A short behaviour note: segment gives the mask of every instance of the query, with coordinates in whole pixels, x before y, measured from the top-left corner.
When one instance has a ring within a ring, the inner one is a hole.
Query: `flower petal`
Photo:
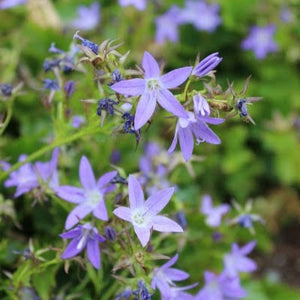
[[[178,139],[178,125],[176,125],[176,127],[174,137],[172,143],[169,148],[168,151],[169,154],[173,152],[175,149],[177,145]]]
[[[194,140],[193,136],[192,131],[189,126],[185,128],[179,128],[178,132],[179,136],[179,142],[182,153],[185,160],[186,161],[188,161],[191,157],[193,152],[194,144]]]
[[[174,96],[171,92],[166,89],[161,89],[159,92],[158,102],[163,108],[176,116],[184,118],[188,118],[188,115],[184,108]]]
[[[106,221],[108,221],[108,215],[106,207],[104,200],[101,200],[98,204],[96,208],[93,210],[93,214],[96,218]]]
[[[65,232],[59,235],[61,238],[65,239],[69,239],[74,238],[78,236],[80,236],[81,232],[81,229],[78,227],[75,228],[67,232]]]
[[[90,190],[95,188],[96,186],[96,182],[92,168],[88,160],[85,156],[83,156],[80,161],[79,172],[80,181],[82,185],[86,190]]]
[[[131,210],[127,207],[120,207],[116,208],[113,212],[113,214],[114,214],[121,219],[126,220],[124,221],[132,222],[131,215]]]
[[[189,278],[190,275],[186,272],[175,268],[170,268],[164,271],[165,274],[170,280],[175,281],[182,281],[188,278]]]
[[[148,200],[145,202],[145,206],[147,210],[146,214],[149,215],[155,215],[159,213],[167,204],[170,200],[174,192],[174,188],[172,186],[171,188],[167,188],[159,191],[150,196]]]
[[[193,124],[193,131],[197,139],[201,139],[208,143],[215,144],[220,144],[221,142],[220,138],[203,122],[199,120],[198,121],[196,124]]]
[[[150,229],[148,228],[136,227],[135,225],[134,230],[143,247],[145,247],[149,241],[150,239]]]
[[[67,230],[71,228],[92,211],[92,207],[89,206],[84,203],[83,204],[76,206],[67,217],[65,227]]]
[[[130,204],[130,208],[133,209],[142,207],[144,204],[144,196],[142,188],[140,184],[137,180],[133,175],[129,175],[128,184],[129,200]]]
[[[145,72],[145,78],[158,78],[160,75],[160,71],[159,66],[157,62],[154,58],[149,52],[145,51],[143,58],[142,65],[143,68]]]
[[[69,202],[74,203],[79,203],[84,201],[85,200],[84,193],[83,189],[71,186],[61,186],[57,188],[56,187],[55,191],[58,197],[59,197]]]
[[[145,83],[144,79],[138,78],[134,78],[136,79],[123,80],[112,85],[111,88],[111,89],[120,94],[122,94],[128,96],[137,96],[143,94],[143,93],[145,89]]]
[[[137,106],[135,115],[134,124],[135,130],[137,130],[141,128],[151,117],[154,112],[156,105],[156,100],[154,96],[153,98],[153,95],[149,93],[146,93],[141,96]]]
[[[164,87],[164,88],[169,89],[177,87],[183,83],[189,76],[191,73],[192,67],[182,67],[169,72],[161,76],[161,81]]]
[[[224,122],[225,120],[226,119],[219,118],[215,118],[207,116],[201,116],[200,119],[206,123],[216,125],[218,125]]]
[[[256,241],[252,241],[250,242],[244,246],[240,248],[240,252],[242,255],[246,255],[250,253],[255,247],[256,245]]]
[[[109,183],[110,183],[111,180],[117,175],[117,171],[112,171],[110,172],[109,172],[100,177],[97,183],[98,188],[102,188]]]
[[[89,239],[87,243],[87,255],[89,260],[93,266],[97,269],[101,268],[100,267],[100,263],[101,259],[100,258],[100,253],[98,241],[93,239]]]
[[[201,212],[204,214],[209,214],[211,212],[213,208],[212,203],[212,199],[210,195],[207,194],[202,197],[201,210]]]
[[[177,253],[175,256],[171,258],[171,259],[160,267],[160,269],[165,269],[169,268],[175,264],[178,259],[179,255]]]
[[[63,253],[61,257],[63,259],[67,259],[75,256],[83,250],[83,248],[77,248],[78,242],[79,244],[79,239],[73,239],[68,245]]]
[[[183,232],[183,230],[179,224],[169,218],[168,218],[164,216],[154,216],[152,219],[152,221],[153,229],[157,231],[164,232]]]

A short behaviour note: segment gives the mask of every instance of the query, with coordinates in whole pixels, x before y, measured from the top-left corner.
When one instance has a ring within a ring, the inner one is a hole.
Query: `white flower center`
[[[189,126],[190,123],[194,123],[198,121],[196,119],[194,113],[191,112],[187,112],[189,116],[188,118],[179,118],[179,124],[181,128],[185,128]]]
[[[147,89],[150,91],[154,91],[158,90],[161,86],[161,84],[159,80],[154,78],[151,78],[147,80],[146,83]]]
[[[145,227],[148,223],[148,218],[146,217],[146,213],[144,209],[137,209],[132,212],[132,216],[133,225],[136,226],[141,227]]]
[[[97,204],[101,201],[103,201],[103,196],[101,192],[99,190],[95,189],[93,190],[88,190],[85,192],[85,196],[88,202],[91,206],[97,206]]]

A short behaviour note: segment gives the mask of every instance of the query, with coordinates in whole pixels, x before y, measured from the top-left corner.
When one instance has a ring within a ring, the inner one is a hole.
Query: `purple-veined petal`
[[[187,118],[189,117],[183,106],[180,103],[169,90],[165,89],[161,89],[159,92],[158,102],[164,109],[178,117]]]
[[[108,215],[106,207],[104,200],[101,200],[98,204],[96,208],[93,210],[93,214],[96,218],[106,221],[108,221]]]
[[[164,232],[183,232],[183,230],[179,224],[169,218],[168,218],[164,216],[154,216],[152,219],[152,221],[153,229],[157,231]]]
[[[79,203],[84,201],[85,199],[84,193],[83,189],[71,186],[61,186],[57,188],[56,187],[55,191],[58,197],[59,197],[69,202],[74,203]]]
[[[83,248],[77,248],[79,241],[79,239],[73,239],[68,245],[63,253],[61,257],[63,259],[67,259],[75,256],[83,250]]]
[[[159,191],[151,195],[147,201],[145,202],[145,206],[147,210],[146,214],[149,215],[155,215],[159,213],[167,204],[170,200],[174,192],[174,188],[172,186],[171,188],[167,188]]]
[[[128,96],[137,96],[143,94],[143,93],[145,89],[145,80],[140,78],[134,78],[136,79],[123,80],[112,85],[111,88],[111,89],[120,94]]]
[[[198,140],[200,138],[201,139],[208,143],[215,144],[220,144],[221,142],[220,138],[203,122],[198,120],[197,124],[193,124],[193,131]]]
[[[125,220],[129,222],[132,222],[131,215],[131,210],[127,207],[119,207],[117,208],[113,211],[114,214],[121,219]]]
[[[100,253],[98,241],[93,239],[89,239],[87,243],[87,255],[89,260],[93,266],[97,269],[101,268],[100,267]]]
[[[141,128],[144,124],[146,124],[153,114],[156,106],[156,100],[154,96],[153,98],[153,95],[149,93],[146,93],[141,96],[137,106],[135,115],[134,124],[135,130],[137,130]]]
[[[159,66],[157,62],[154,58],[149,52],[145,51],[143,58],[142,65],[143,68],[145,72],[145,78],[158,78],[160,75],[160,71]]]
[[[173,152],[175,149],[177,145],[178,139],[178,127],[179,127],[177,123],[176,127],[173,140],[168,150],[168,152],[169,154]]]
[[[163,85],[164,88],[169,89],[177,87],[183,83],[189,76],[191,73],[192,67],[182,67],[169,72],[161,76],[161,81]]]
[[[191,157],[193,152],[194,144],[194,140],[193,136],[192,131],[189,126],[185,128],[179,128],[178,132],[179,138],[179,142],[182,153],[185,160],[186,161],[188,161]]]
[[[117,171],[112,171],[110,172],[109,172],[100,177],[97,183],[98,188],[101,188],[108,184],[117,174]]]
[[[142,207],[144,204],[144,196],[142,188],[140,184],[137,180],[133,175],[129,175],[128,184],[129,200],[130,204],[130,208],[133,209]]]
[[[71,211],[66,220],[65,228],[68,230],[76,224],[93,210],[94,209],[90,206],[84,203],[77,206]]]
[[[150,229],[148,228],[134,226],[134,230],[143,247],[145,247],[149,241],[150,239]]]
[[[87,190],[94,189],[96,186],[96,182],[92,168],[88,160],[85,156],[83,156],[80,161],[79,172],[80,181],[83,187]]]
[[[60,233],[60,237],[64,239],[69,239],[77,237],[75,236],[80,236],[81,232],[81,229],[77,227],[67,232],[65,232],[61,234]]]
[[[176,268],[170,268],[164,271],[164,272],[169,279],[173,281],[182,281],[188,278],[189,278],[190,275],[186,272],[183,271]]]

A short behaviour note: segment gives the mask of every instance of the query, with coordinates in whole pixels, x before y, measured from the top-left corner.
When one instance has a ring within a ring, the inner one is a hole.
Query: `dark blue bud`
[[[52,60],[48,60],[46,59],[43,64],[43,68],[45,72],[47,72],[51,70],[55,67],[59,67],[61,59],[60,61],[60,59]]]
[[[105,98],[98,101],[97,115],[101,116],[102,109],[108,112],[108,114],[113,116],[114,114],[114,108],[113,106],[118,104],[119,103],[109,98]]]
[[[216,242],[220,241],[221,240],[223,236],[222,233],[218,232],[214,232],[212,236],[213,241]]]
[[[71,80],[69,81],[67,81],[64,86],[64,90],[68,98],[69,98],[73,95],[75,88],[75,82]]]
[[[134,115],[132,115],[128,112],[125,112],[122,116],[122,117],[125,121],[124,125],[123,126],[123,131],[126,133],[131,133],[136,135],[136,140],[139,141],[141,137],[141,131],[140,129],[136,131],[134,128]]]
[[[113,83],[118,82],[123,80],[123,78],[121,74],[118,69],[115,69],[112,74],[112,79]]]
[[[66,56],[65,56],[61,62],[62,70],[65,73],[63,74],[68,74],[72,72],[73,70],[74,72],[74,59],[72,57]]]
[[[58,54],[62,54],[66,53],[64,51],[60,49],[55,46],[55,43],[51,43],[51,45],[49,49],[47,50],[50,52]]]
[[[47,78],[43,80],[43,84],[44,83],[43,89],[54,90],[59,90],[60,88],[58,82],[55,80],[49,79]]]
[[[254,227],[253,226],[253,220],[251,216],[252,215],[246,214],[243,215],[242,214],[238,220],[238,223],[241,227],[246,228]]]
[[[117,234],[114,228],[110,226],[107,226],[104,228],[105,232],[105,236],[107,240],[114,241],[117,235]]]
[[[118,174],[109,182],[113,184],[119,183],[122,184],[128,184],[127,179],[122,177]]]
[[[184,211],[180,211],[178,212],[177,212],[175,216],[177,223],[179,223],[179,224],[184,230],[187,226],[187,222],[186,217]]]
[[[11,96],[12,94],[13,87],[12,84],[0,84],[0,90],[3,95],[7,96]]]
[[[138,287],[139,289],[133,292],[133,294],[138,296],[138,297],[134,299],[137,300],[152,300],[151,295],[147,289],[143,281],[139,281],[138,283]]]
[[[241,112],[240,115],[242,117],[244,117],[248,115],[247,105],[247,101],[244,99],[238,99],[237,103],[236,104],[236,108]]]
[[[77,31],[74,35],[73,39],[77,38],[78,39],[81,41],[83,46],[88,48],[92,51],[97,55],[98,54],[99,46],[96,44],[88,40],[83,38],[79,35],[78,34],[79,31]]]
[[[110,162],[115,165],[118,165],[116,164],[120,163],[121,159],[121,152],[119,150],[115,149],[114,149],[111,154],[110,158]]]

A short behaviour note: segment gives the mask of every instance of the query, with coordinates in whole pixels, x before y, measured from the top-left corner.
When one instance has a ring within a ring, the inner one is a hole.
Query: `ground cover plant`
[[[299,299],[299,221],[300,217],[299,194],[299,109],[300,13],[297,1],[218,1],[188,0],[184,1],[140,0],[98,1],[0,0],[1,37],[0,44],[0,222],[1,299],[144,299],[196,299]]]

